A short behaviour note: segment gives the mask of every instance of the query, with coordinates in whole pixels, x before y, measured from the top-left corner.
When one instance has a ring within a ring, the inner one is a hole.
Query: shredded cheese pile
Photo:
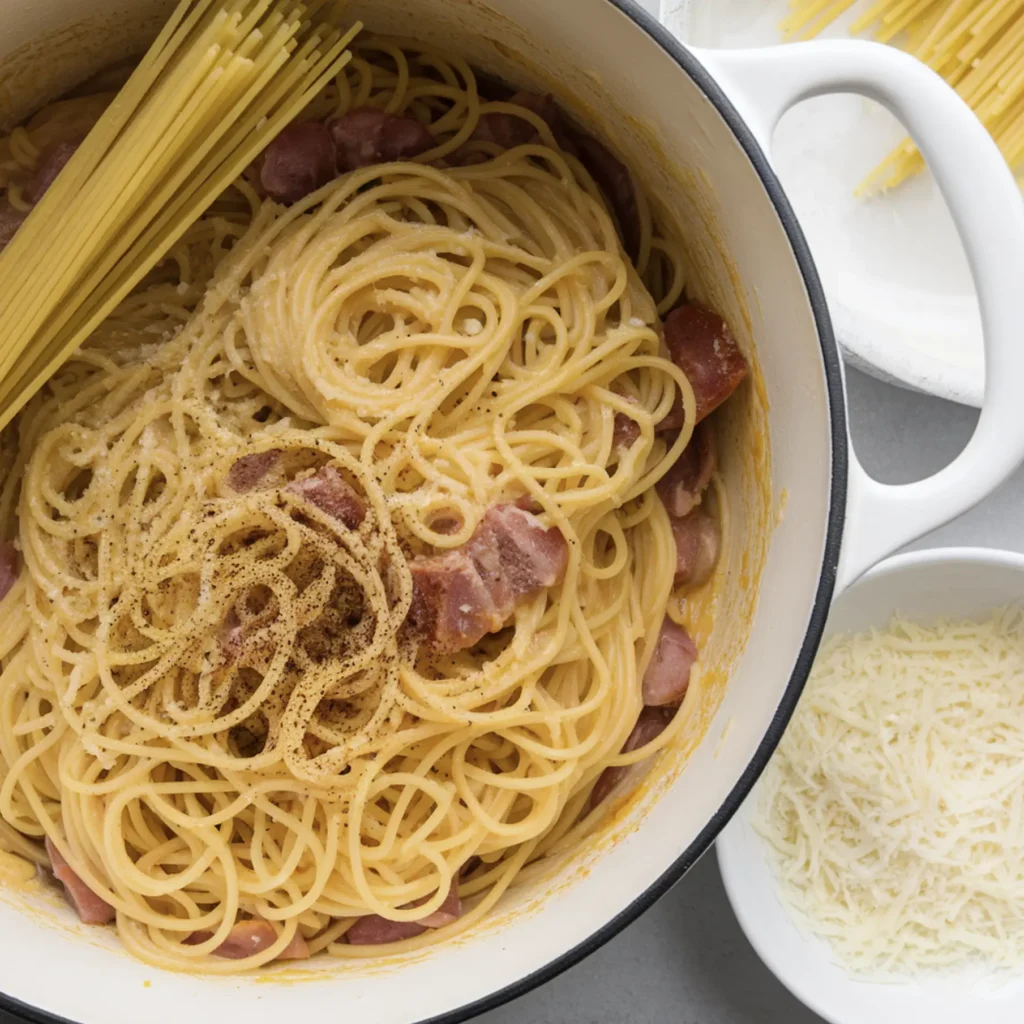
[[[1004,969],[1024,966],[1024,610],[1016,608],[998,611],[986,622],[944,622],[927,629],[896,618],[887,630],[833,638],[821,651],[798,711],[760,786],[756,826],[769,844],[785,899],[812,931],[830,940],[842,960],[854,970],[913,972],[982,960]]]

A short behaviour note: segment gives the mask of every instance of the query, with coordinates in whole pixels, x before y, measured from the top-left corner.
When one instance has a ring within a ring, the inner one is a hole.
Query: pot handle
[[[902,121],[921,150],[947,202],[967,255],[981,309],[986,357],[985,399],[976,429],[965,450],[948,467],[920,482],[889,486],[870,478],[850,449],[847,524],[837,574],[837,593],[891,552],[967,511],[999,486],[1024,461],[1024,201],[1013,176],[989,133],[955,91],[923,63],[889,46],[859,41],[817,41],[756,50],[694,51],[728,95],[768,154],[775,126],[786,111],[804,99],[825,93],[856,92],[883,104]]]

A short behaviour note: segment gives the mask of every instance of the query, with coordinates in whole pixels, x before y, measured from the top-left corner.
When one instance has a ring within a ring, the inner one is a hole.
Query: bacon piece
[[[256,918],[237,922],[233,927],[224,941],[212,954],[225,959],[239,960],[259,954],[272,946],[278,939],[278,934],[273,925],[261,919]],[[296,931],[292,939],[275,960],[291,960],[308,959],[311,955],[307,942],[300,932]],[[183,940],[184,945],[199,945],[209,940],[215,933],[208,931],[196,931]]]
[[[729,398],[747,375],[749,368],[726,322],[717,314],[703,307],[692,305],[683,305],[672,311],[665,320],[664,330],[666,343],[673,362],[683,370],[694,390],[696,402],[696,419],[698,423]]]
[[[469,555],[461,548],[441,555],[416,558],[410,564],[413,580],[413,597],[408,619],[418,634],[424,637],[434,649],[443,652],[452,652],[472,646],[489,633],[502,628],[506,617],[498,613],[489,590]]]
[[[27,217],[27,212],[14,209],[5,198],[0,201],[0,253],[6,247]]]
[[[524,494],[515,500],[514,506],[524,511],[539,515],[543,510],[543,506],[532,494]]]
[[[48,836],[44,844],[50,860],[52,874],[62,883],[67,897],[83,923],[101,925],[110,923],[117,916],[114,908],[89,888],[71,867]]]
[[[718,560],[721,541],[719,525],[715,519],[700,509],[696,509],[683,518],[673,520],[672,527],[677,553],[677,561],[674,586],[694,586],[704,583],[711,575]]]
[[[337,150],[337,169],[344,172],[372,165],[410,159],[432,148],[436,143],[428,129],[415,118],[390,114],[377,108],[363,107],[352,111],[330,122],[328,126]]]
[[[482,859],[477,856],[472,856],[464,863],[459,873],[459,878],[467,878],[480,867],[483,863]]]
[[[622,753],[628,753],[650,743],[662,733],[674,716],[675,708],[645,707],[641,711],[636,724],[622,747]],[[612,766],[605,769],[598,778],[591,792],[589,804],[592,809],[605,800],[628,773],[631,766]]]
[[[706,428],[698,428],[686,448],[666,474],[656,485],[657,491],[669,514],[674,518],[681,518],[689,514],[700,502],[704,491],[708,485],[717,465],[717,450],[712,432]]]
[[[623,450],[631,448],[641,435],[640,425],[633,419],[621,412],[617,412],[614,417],[613,440],[613,450]]]
[[[281,451],[276,449],[251,454],[241,457],[233,464],[228,474],[228,483],[236,492],[243,493],[251,490],[262,481],[278,461],[281,455]]]
[[[514,504],[501,504],[490,508],[465,547],[490,592],[496,606],[506,619],[521,600],[560,581],[568,564],[568,546],[560,531],[543,527],[536,515]]]
[[[529,143],[537,134],[533,126],[525,119],[511,113],[487,113],[480,117],[472,137],[478,140],[494,144],[506,150]]]
[[[461,917],[463,910],[461,900],[455,886],[453,884],[442,904],[437,910],[421,919],[418,923],[428,928],[439,928],[453,923]]]
[[[629,448],[640,437],[641,431],[638,423],[627,414],[619,412],[615,414],[613,437],[614,446],[620,448]],[[681,401],[677,394],[676,402],[665,417],[656,423],[654,428],[656,433],[678,432],[686,422]]]
[[[473,134],[474,138],[495,144],[504,149],[510,149],[537,140],[538,133],[532,124],[524,118],[515,114],[494,112],[485,114],[481,117]],[[570,150],[572,146],[561,110],[552,96],[520,91],[508,98],[506,102],[528,109],[548,124],[561,148]]]
[[[263,952],[274,944],[278,937],[273,925],[261,919],[251,919],[238,922],[233,926],[224,942],[214,951],[214,955],[226,959],[234,960],[243,959]]]
[[[358,945],[371,945],[397,942],[420,935],[431,929],[452,924],[461,917],[463,908],[456,889],[452,886],[441,907],[437,910],[418,921],[404,922],[391,921],[378,915],[369,915],[359,918],[348,931],[345,936],[349,944]]]
[[[644,675],[642,686],[642,695],[645,706],[659,707],[676,706],[683,700],[688,686],[691,670],[698,657],[696,646],[686,630],[666,617],[663,622],[653,656]]]
[[[286,488],[286,491],[315,506],[350,529],[355,530],[363,523],[366,515],[366,506],[364,501],[332,465],[322,467],[314,476],[291,482]]]
[[[17,582],[20,572],[20,558],[13,542],[0,543],[0,601],[7,595]]]
[[[310,958],[311,954],[308,944],[302,933],[297,930],[292,939],[277,957],[276,960],[302,960]]]
[[[681,397],[677,394],[675,402],[667,415],[655,425],[656,433],[673,432],[677,432],[682,429],[685,423],[685,415],[682,403]]]
[[[575,131],[570,136],[581,161],[605,196],[618,222],[619,229],[625,251],[632,260],[636,260],[639,254],[641,229],[636,189],[628,168],[601,142],[586,133]]]
[[[432,521],[429,525],[432,530],[437,533],[443,535],[451,535],[458,532],[462,528],[462,524],[460,520],[454,516],[443,516]]]
[[[322,123],[311,121],[290,124],[269,144],[264,154],[260,171],[260,182],[267,195],[284,204],[294,203],[327,184],[337,176],[337,153],[331,131]]]
[[[25,189],[25,198],[34,205],[39,202],[81,145],[81,139],[60,141],[53,144],[44,151],[34,174]]]
[[[472,646],[488,633],[500,630],[522,600],[562,580],[568,561],[568,545],[559,530],[544,528],[534,514],[513,503],[490,507],[468,543],[443,555],[415,558],[411,564],[414,592],[409,618],[417,632],[437,651],[452,652]]]
[[[346,933],[345,937],[348,943],[354,945],[373,945],[393,943],[418,936],[428,931],[427,927],[416,922],[401,922],[391,921],[377,915],[367,915],[358,919]]]

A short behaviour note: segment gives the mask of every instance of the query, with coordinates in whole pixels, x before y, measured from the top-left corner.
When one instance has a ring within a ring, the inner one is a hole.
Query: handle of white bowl
[[[986,356],[985,400],[977,427],[967,447],[949,466],[924,481],[895,486],[871,479],[850,450],[846,531],[838,569],[837,589],[844,588],[886,555],[968,510],[999,486],[1024,461],[1024,203],[1016,182],[993,140],[971,110],[943,80],[920,62],[892,48],[867,42],[820,41],[756,50],[695,52],[726,92],[766,152],[770,153],[773,131],[784,112],[804,99],[825,93],[856,92],[883,104],[902,121],[920,148],[950,208],[969,261],[981,310]]]

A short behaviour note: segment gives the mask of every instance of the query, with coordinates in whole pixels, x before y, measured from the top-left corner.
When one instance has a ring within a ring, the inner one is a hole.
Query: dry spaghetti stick
[[[903,3],[888,11],[883,17],[882,22],[884,27],[875,35],[879,42],[889,42],[910,25],[914,19],[920,16],[932,5],[933,0],[903,0]]]
[[[1024,95],[1024,74],[1019,73],[1017,56],[1024,45],[1024,0],[878,0],[851,25],[851,34],[869,31],[880,41],[898,44],[943,76],[976,112],[1013,168],[1023,159],[1018,102]],[[857,189],[857,195],[894,187],[922,169],[925,163],[910,140],[903,141]],[[844,0],[823,3],[819,0],[797,0],[790,15],[779,26],[787,37],[803,26],[812,25],[808,35],[815,35],[851,6]]]
[[[183,0],[132,77],[0,258],[0,282],[12,299],[0,314],[0,426],[8,421],[34,392],[261,150],[345,64],[345,49],[357,29],[343,36],[335,29],[320,30],[310,17],[330,5],[319,0],[307,10],[288,0],[239,0],[214,8],[209,0]]]
[[[304,92],[292,93],[288,79],[274,90],[292,96],[289,104],[263,125],[255,137],[249,124],[237,126],[234,133],[236,144],[241,147],[248,140],[249,148],[241,151],[233,164],[208,186],[197,199],[193,199],[186,213],[179,212],[189,196],[185,196],[163,214],[161,222],[150,229],[150,235],[160,238],[156,246],[144,238],[121,260],[125,268],[135,267],[128,279],[118,279],[115,294],[94,295],[74,328],[71,339],[58,339],[49,346],[22,378],[0,394],[0,426],[18,411],[6,404],[7,393],[31,394],[40,388],[72,350],[81,344],[156,263],[162,252],[166,251],[252,161],[270,139],[295,117],[337,71],[339,59],[343,67],[348,58],[345,49],[358,27],[339,40],[318,64],[319,76]],[[168,236],[169,224],[175,233]],[[144,260],[141,255],[148,251],[150,255]]]

